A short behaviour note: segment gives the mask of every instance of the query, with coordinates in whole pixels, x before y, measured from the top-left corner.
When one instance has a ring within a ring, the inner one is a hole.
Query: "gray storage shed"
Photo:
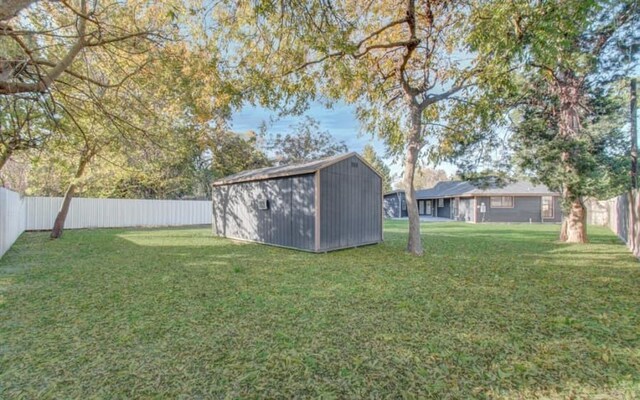
[[[243,172],[215,181],[212,192],[213,235],[315,252],[321,252],[378,243],[383,240],[382,178],[369,164],[355,152],[300,164],[265,168]]]

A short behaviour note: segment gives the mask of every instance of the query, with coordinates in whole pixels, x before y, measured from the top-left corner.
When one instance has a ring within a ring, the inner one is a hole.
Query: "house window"
[[[439,199],[438,200],[438,207],[440,208],[444,207],[444,200],[445,199],[441,198]]]
[[[554,218],[553,196],[542,196],[541,198],[542,216],[543,219],[550,219]]]
[[[267,199],[265,198],[259,198],[258,201],[258,209],[261,210],[268,210],[269,208],[269,203]]]
[[[402,211],[406,211],[407,209],[406,201],[405,200],[401,200],[401,209]]]
[[[431,200],[428,200],[426,203],[426,213],[427,215],[431,215],[432,213],[432,204]]]
[[[514,206],[514,198],[511,196],[494,196],[490,197],[490,207],[493,208],[513,208]]]

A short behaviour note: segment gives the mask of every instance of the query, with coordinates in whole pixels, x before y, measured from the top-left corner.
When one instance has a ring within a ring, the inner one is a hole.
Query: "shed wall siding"
[[[314,174],[226,185],[213,187],[213,233],[222,236],[308,250],[315,250],[315,195]],[[269,205],[267,210],[260,210],[257,203],[261,197],[266,198]]]
[[[352,157],[320,170],[320,250],[329,250],[378,242],[382,241],[382,179],[364,163],[356,157]]]

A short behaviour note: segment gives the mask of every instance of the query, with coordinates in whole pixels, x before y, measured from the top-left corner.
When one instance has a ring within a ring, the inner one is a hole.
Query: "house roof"
[[[444,197],[459,196],[475,189],[476,187],[470,183],[465,181],[442,181],[444,182],[439,182],[433,187],[429,189],[416,190],[416,199],[434,198]]]
[[[354,156],[358,158],[375,173],[380,174],[373,168],[357,152],[348,153],[306,162],[286,165],[282,166],[268,167],[258,169],[243,171],[217,180],[212,183],[213,186],[218,186],[228,184],[255,181],[276,178],[301,175],[313,173],[334,164]]]
[[[545,185],[536,185],[527,181],[517,181],[502,186],[496,183],[489,182],[485,187],[468,181],[444,181],[436,184],[433,188],[416,190],[416,199],[428,199],[454,197],[477,196],[510,195],[514,196],[549,195],[557,195],[558,193],[550,191]]]

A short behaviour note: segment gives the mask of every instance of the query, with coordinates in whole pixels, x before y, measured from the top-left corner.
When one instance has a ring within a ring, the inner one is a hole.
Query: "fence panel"
[[[21,234],[25,231],[26,225],[26,207],[24,199],[17,193],[0,187],[0,258],[6,252]]]
[[[612,230],[620,239],[624,241],[634,254],[640,257],[640,221],[638,221],[638,215],[640,212],[640,193],[635,190],[630,199],[629,194],[624,194],[614,198],[604,201],[590,200],[586,203],[587,207],[588,222],[591,224],[605,226]]]
[[[74,198],[71,204],[65,225],[65,229],[96,228],[125,227],[175,226],[207,224],[211,223],[211,201],[179,200],[157,200]],[[35,197],[29,197],[25,199],[27,204],[27,211],[26,230],[44,230],[51,229],[56,216],[62,202],[62,198]]]

